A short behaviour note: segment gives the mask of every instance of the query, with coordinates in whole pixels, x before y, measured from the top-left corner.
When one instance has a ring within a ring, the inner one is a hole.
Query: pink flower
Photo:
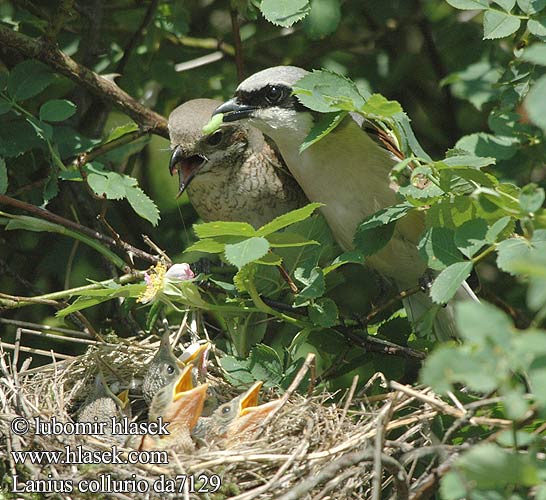
[[[172,281],[185,281],[193,279],[195,276],[188,263],[183,263],[179,264],[175,264],[170,267],[166,272],[165,277]]]

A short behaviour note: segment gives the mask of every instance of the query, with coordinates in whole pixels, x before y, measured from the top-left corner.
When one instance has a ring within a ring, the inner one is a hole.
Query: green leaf
[[[125,196],[133,209],[138,215],[147,220],[154,226],[157,226],[160,218],[159,211],[154,202],[137,186],[127,182],[126,180],[128,176],[124,176],[125,180],[124,184],[125,190]]]
[[[264,237],[251,237],[239,243],[233,244],[229,244],[225,246],[225,256],[228,261],[240,269],[247,264],[263,257],[269,251],[269,243]]]
[[[289,27],[309,14],[310,11],[309,0],[262,0],[260,7],[260,9],[264,17],[270,22],[276,25],[284,27]]]
[[[540,11],[546,7],[546,0],[517,0],[517,3],[521,10],[527,14],[534,14]]]
[[[516,3],[516,0],[493,0],[493,2],[500,6],[505,10],[509,12],[513,9]]]
[[[278,385],[282,379],[283,375],[282,363],[276,351],[272,348],[264,344],[258,344],[252,348],[249,358],[249,367],[253,377],[257,380],[263,380],[266,386]]]
[[[451,265],[442,271],[439,276],[435,279],[430,291],[430,295],[433,301],[438,304],[443,304],[448,302],[454,295],[463,282],[469,277],[473,267],[472,262],[458,262]]]
[[[487,166],[495,164],[496,162],[495,158],[491,157],[482,157],[471,155],[457,155],[449,156],[440,162],[450,167],[471,167],[476,169],[480,169]]]
[[[51,122],[60,122],[65,120],[74,115],[76,111],[76,105],[70,101],[55,99],[45,102],[41,107],[39,113],[40,120]]]
[[[37,95],[50,85],[55,78],[50,68],[41,62],[30,59],[22,62],[16,65],[11,71],[8,80],[8,92],[15,101],[23,101]]]
[[[282,262],[282,257],[274,253],[270,252],[268,252],[268,253],[259,259],[255,261],[258,265],[259,264],[267,266],[277,266],[281,264]]]
[[[401,218],[415,208],[410,203],[403,203],[383,209],[368,217],[359,225],[355,233],[354,240],[355,247],[365,256],[372,255],[384,247],[390,240],[394,231],[396,221]]]
[[[488,0],[446,0],[448,4],[456,8],[463,10],[484,10],[489,7]]]
[[[12,109],[12,103],[7,101],[0,98],[0,115],[2,115],[8,112]]]
[[[534,123],[546,132],[546,76],[542,76],[531,89],[524,102],[525,108],[530,119]]]
[[[283,248],[298,247],[308,245],[319,245],[318,241],[310,240],[301,235],[290,232],[284,232],[280,233],[276,233],[268,235],[267,239],[269,243],[272,248]]]
[[[423,259],[431,269],[438,270],[442,270],[454,263],[461,262],[463,258],[454,241],[454,231],[445,227],[432,227],[424,232],[418,244],[419,253]]]
[[[545,192],[543,188],[539,187],[535,184],[530,184],[522,188],[519,199],[521,207],[523,212],[528,213],[533,213],[539,210],[542,206],[544,202],[545,198]]]
[[[363,265],[365,261],[365,256],[361,252],[357,251],[350,251],[344,253],[340,255],[328,266],[326,266],[323,270],[325,276],[332,271],[345,264],[354,263]]]
[[[475,446],[461,456],[454,464],[454,469],[463,474],[466,484],[473,484],[474,489],[492,489],[497,490],[504,487],[520,485],[525,486],[533,486],[539,483],[537,468],[529,454],[520,454],[504,449],[493,443],[484,443]]]
[[[300,79],[293,87],[293,92],[301,103],[310,109],[324,113],[335,111],[351,111],[359,109],[365,104],[365,100],[354,83],[349,79],[343,76],[328,70],[315,70]]]
[[[225,248],[225,243],[219,242],[212,238],[207,238],[198,241],[189,247],[184,251],[189,252],[195,251],[215,254],[224,252]]]
[[[457,247],[466,257],[471,258],[487,243],[486,237],[489,229],[486,220],[478,218],[466,222],[455,231],[455,235],[454,242]]]
[[[327,135],[339,125],[347,115],[347,111],[340,111],[338,112],[334,112],[321,114],[315,121],[312,128],[302,144],[300,145],[299,149],[300,153]]]
[[[521,21],[518,17],[496,10],[487,10],[484,15],[484,39],[495,39],[507,37],[517,31],[521,25]]]
[[[308,309],[309,313],[309,317],[315,325],[327,328],[334,326],[337,322],[338,314],[338,310],[334,301],[328,298],[321,298],[311,304]]]
[[[226,378],[230,383],[236,387],[243,387],[252,384],[255,380],[253,376],[250,372],[248,359],[240,359],[233,356],[224,356],[219,359],[220,366],[224,370]]]
[[[546,254],[546,230],[536,230],[531,240],[521,237],[516,237],[505,240],[498,244],[497,249],[497,264],[500,269],[516,276],[519,272],[518,267],[519,263],[527,261],[532,261],[535,257],[539,257]]]
[[[6,164],[4,159],[0,157],[0,194],[5,194],[7,191],[8,184],[7,169]]]
[[[134,122],[129,122],[125,124],[114,128],[103,142],[105,144],[109,142],[113,141],[127,134],[138,130],[140,126]]]
[[[513,328],[511,320],[504,312],[490,304],[485,302],[479,303],[471,301],[457,303],[455,310],[455,316],[458,329],[463,339],[470,343],[484,347],[488,346],[491,342],[508,349],[511,341],[511,332]]]
[[[234,226],[221,226],[224,227],[232,227],[239,231],[238,227],[241,228],[240,232],[228,232],[208,234],[205,236],[214,236],[217,234],[231,234],[245,236],[250,236],[255,234],[257,236],[267,236],[284,228],[291,225],[309,218],[314,211],[322,205],[321,203],[310,203],[305,206],[277,217],[260,228],[256,231],[249,225],[245,223],[217,223],[220,224],[230,224]],[[201,235],[202,231],[202,226],[209,226],[216,223],[209,223],[194,226],[194,229],[199,237],[206,237]],[[253,232],[249,233],[249,227],[250,227]],[[241,226],[236,226],[238,224]]]
[[[497,160],[506,160],[512,158],[517,152],[519,142],[517,138],[498,136],[481,132],[462,137],[457,143],[455,147],[469,152],[481,157],[493,157]]]
[[[380,94],[372,94],[366,101],[366,103],[360,108],[360,112],[367,116],[375,118],[389,118],[403,111],[401,105],[396,101],[390,101]]]
[[[499,236],[508,228],[509,232],[514,231],[510,225],[512,222],[512,218],[509,216],[505,216],[500,219],[493,224],[488,230],[485,238],[487,243],[492,244],[496,242]]]
[[[309,15],[303,20],[303,27],[306,34],[311,40],[316,40],[335,32],[341,19],[341,10],[339,0],[311,0],[311,9]]]
[[[228,236],[236,236],[251,237],[256,235],[256,231],[250,224],[242,222],[229,222],[217,221],[206,223],[196,224],[192,227],[194,231],[199,238],[204,238],[227,235]]]
[[[310,299],[315,299],[322,296],[325,292],[325,283],[323,271],[318,267],[316,267],[311,270],[309,274],[305,276],[303,268],[298,268],[294,273],[294,278],[305,285],[305,286],[296,297],[295,302],[296,306],[306,305]]]
[[[543,14],[534,18],[529,20],[527,24],[528,30],[533,34],[540,37],[546,37],[546,15]]]
[[[546,66],[546,44],[542,43],[535,43],[525,49],[521,57],[522,60],[535,64]]]

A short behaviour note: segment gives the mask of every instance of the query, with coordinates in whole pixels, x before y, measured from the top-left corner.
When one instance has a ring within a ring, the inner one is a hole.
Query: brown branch
[[[123,56],[117,65],[115,72],[122,74],[128,61],[138,44],[144,36],[151,21],[152,21],[159,2],[159,0],[151,0],[142,22],[129,41],[124,50]]]
[[[240,34],[240,28],[237,10],[232,8],[230,11],[231,20],[233,37],[234,37],[235,55],[238,83],[242,82],[244,79],[244,68],[243,55],[242,44]]]
[[[365,321],[366,325],[378,315],[388,309],[399,301],[417,293],[422,291],[422,288],[420,286],[416,286],[416,287],[406,290],[401,291],[396,295],[380,306],[371,311],[366,317]]]
[[[75,222],[64,218],[47,210],[25,202],[11,198],[5,195],[0,195],[0,205],[4,204],[10,206],[26,211],[40,218],[60,225],[67,228],[72,229],[88,236],[110,247],[120,247],[128,253],[131,253],[140,258],[149,262],[156,263],[160,261],[159,257],[147,253],[125,242],[121,241],[117,242],[116,240]]]
[[[75,82],[87,90],[124,112],[139,124],[146,130],[158,135],[168,138],[167,120],[156,112],[142,105],[112,82],[76,62],[57,48],[37,41],[30,37],[12,30],[5,26],[0,25],[0,44],[17,51],[26,57],[36,59],[46,64]]]

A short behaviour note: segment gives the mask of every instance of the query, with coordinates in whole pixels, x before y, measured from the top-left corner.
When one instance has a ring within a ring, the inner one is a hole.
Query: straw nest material
[[[66,446],[75,447],[79,444],[88,450],[107,451],[112,445],[89,436],[57,435],[37,435],[32,431],[19,436],[10,431],[11,422],[17,417],[49,419],[54,416],[59,421],[72,422],[78,406],[85,398],[97,372],[100,358],[125,380],[140,381],[159,343],[134,339],[115,344],[95,344],[82,356],[55,362],[37,369],[13,368],[12,355],[1,352],[0,413],[0,464],[4,477],[2,487],[8,499],[13,485],[10,478],[17,473],[19,484],[29,480],[41,480],[52,489],[53,481],[70,480],[73,486],[72,493],[41,494],[32,498],[138,498],[283,499],[333,499],[426,498],[429,490],[460,450],[432,433],[432,420],[440,414],[451,416],[454,425],[503,425],[500,421],[475,420],[456,399],[447,403],[425,388],[416,389],[384,381],[385,394],[367,397],[366,393],[370,383],[357,394],[353,388],[344,394],[321,393],[306,398],[291,388],[285,396],[286,402],[252,441],[228,449],[200,448],[191,454],[177,454],[168,449],[168,464],[92,465],[32,464],[28,458],[24,464],[16,464],[13,452],[29,450],[64,450]],[[211,361],[208,377],[210,386],[226,400],[242,392],[233,388],[222,379],[220,372]],[[77,486],[83,480],[98,480],[101,476],[110,478],[110,488],[123,489],[117,492],[81,493]],[[153,487],[164,488],[166,479],[176,480],[176,493],[154,493]],[[262,402],[279,397],[280,393],[270,390],[261,395]],[[216,492],[196,492],[191,490],[215,488],[218,477],[222,487]],[[126,491],[135,487],[137,481],[140,488],[147,486],[147,493]],[[306,363],[299,378],[309,376]],[[12,498],[31,498],[19,492]],[[110,383],[116,379],[105,373]],[[382,374],[376,374],[376,380],[382,381]]]

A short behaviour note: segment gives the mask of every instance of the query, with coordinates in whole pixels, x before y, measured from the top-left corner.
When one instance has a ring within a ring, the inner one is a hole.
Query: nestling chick
[[[169,168],[171,175],[177,170],[179,176],[180,194],[187,190],[191,202],[200,217],[206,222],[215,220],[248,222],[255,227],[260,227],[274,218],[308,203],[307,198],[286,167],[277,149],[256,129],[248,125],[236,124],[225,125],[210,135],[203,134],[202,130],[213,112],[222,102],[209,99],[196,99],[187,102],[176,108],[169,117],[169,130],[172,152]]]
[[[149,418],[151,422],[160,417],[168,424],[167,429],[170,435],[160,436],[144,435],[138,449],[145,450],[171,448],[183,452],[191,452],[195,447],[191,434],[201,414],[206,397],[208,384],[201,384],[194,388],[192,381],[192,366],[188,365],[182,371],[179,377],[163,388],[155,395],[152,401],[152,405],[158,412]]]

